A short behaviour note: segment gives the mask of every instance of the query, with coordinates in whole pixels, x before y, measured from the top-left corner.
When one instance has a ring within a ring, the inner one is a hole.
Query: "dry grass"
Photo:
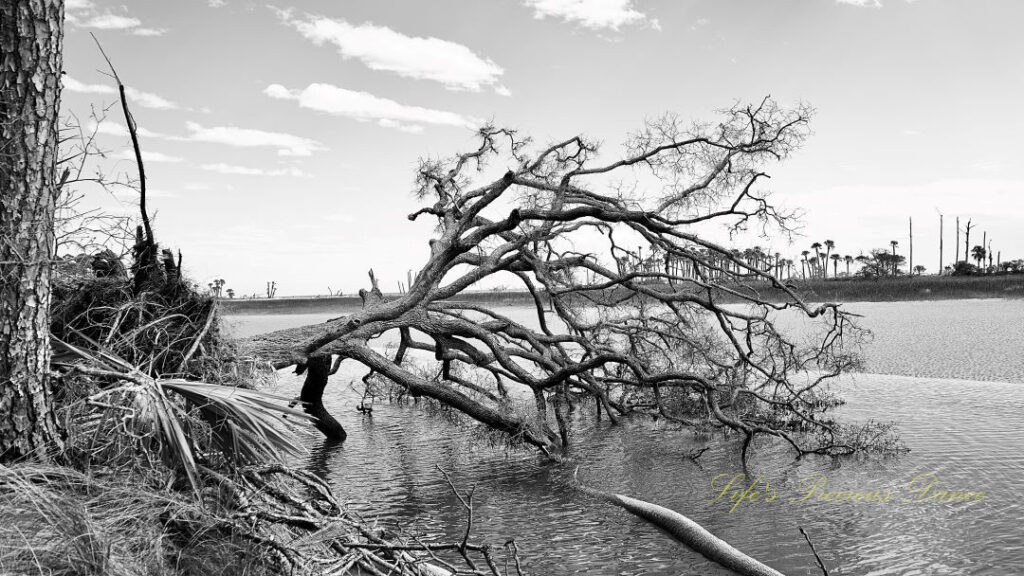
[[[120,470],[78,471],[66,467],[21,465],[0,468],[0,546],[0,574],[103,575],[124,576],[147,575],[252,574],[270,573],[259,566],[265,562],[266,553],[237,538],[210,538],[209,534],[221,523],[220,519],[197,501],[155,486],[163,479],[155,475],[126,481]],[[192,529],[189,534],[168,528],[186,518]]]

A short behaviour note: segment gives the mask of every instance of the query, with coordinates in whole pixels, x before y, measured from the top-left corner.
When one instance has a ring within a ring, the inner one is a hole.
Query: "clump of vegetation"
[[[120,260],[103,254],[97,257],[65,258],[54,279],[53,366],[58,372],[53,409],[64,431],[63,448],[46,464],[23,463],[0,468],[0,517],[10,520],[0,525],[0,573],[165,575],[220,574],[386,573],[397,574],[448,573],[475,557],[501,575],[488,547],[470,543],[426,546],[399,533],[383,534],[346,510],[322,479],[283,464],[286,457],[301,451],[295,433],[308,415],[286,406],[289,399],[251,389],[273,376],[273,371],[236,360],[231,343],[220,332],[216,301],[176,274],[153,275],[143,283],[132,276],[147,273],[144,267],[111,264]]]

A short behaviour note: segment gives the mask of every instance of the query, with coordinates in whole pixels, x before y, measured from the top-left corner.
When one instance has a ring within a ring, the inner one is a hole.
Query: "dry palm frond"
[[[289,416],[308,421],[312,418],[303,412],[287,407],[288,398],[259,391],[181,380],[161,380],[157,383],[164,389],[174,391],[189,401],[207,416],[212,416],[213,430],[222,451],[232,460],[242,464],[248,464],[277,459],[280,455],[297,454],[302,451],[295,442],[290,427],[286,425],[283,416]]]
[[[310,416],[287,406],[287,398],[258,391],[176,379],[155,379],[110,352],[94,352],[57,340],[54,344],[81,360],[69,366],[73,371],[97,378],[112,380],[118,383],[85,398],[79,405],[88,409],[78,415],[83,435],[93,441],[87,450],[96,453],[124,450],[123,443],[134,444],[137,449],[151,450],[154,443],[162,460],[183,470],[194,490],[198,490],[199,484],[197,458],[215,449],[232,462],[242,464],[280,460],[285,456],[302,452],[293,422],[310,420]],[[185,403],[167,393],[171,391]]]

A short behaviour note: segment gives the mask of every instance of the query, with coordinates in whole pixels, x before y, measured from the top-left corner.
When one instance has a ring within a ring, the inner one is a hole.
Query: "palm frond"
[[[55,340],[64,352],[84,360],[72,365],[72,369],[87,375],[120,381],[122,385],[100,391],[87,399],[86,404],[96,408],[115,425],[110,430],[136,438],[154,438],[162,459],[182,467],[192,488],[198,491],[199,481],[197,457],[215,449],[234,464],[251,464],[269,461],[280,462],[287,456],[302,453],[304,449],[296,436],[296,422],[308,422],[313,418],[288,406],[289,398],[260,391],[178,379],[155,379],[114,354],[104,351],[96,341],[97,352]],[[179,401],[166,393],[171,391],[185,402]],[[204,432],[209,429],[209,442]]]
[[[270,459],[275,461],[283,455],[296,455],[303,451],[296,441],[287,416],[302,421],[311,421],[311,417],[303,412],[287,407],[288,398],[264,392],[175,379],[157,381],[162,388],[176,392],[199,409],[212,427],[219,449],[230,459],[238,463],[253,463]]]

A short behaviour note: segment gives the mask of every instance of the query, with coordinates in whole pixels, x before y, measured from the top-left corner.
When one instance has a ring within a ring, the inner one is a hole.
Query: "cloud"
[[[86,130],[98,134],[110,135],[124,137],[129,137],[127,127],[115,121],[107,120],[98,123],[93,120],[86,125]],[[143,127],[137,127],[137,135],[148,138],[153,138],[166,139],[170,137],[160,133],[154,132]]]
[[[606,29],[618,31],[623,25],[640,24],[648,21],[647,15],[635,9],[633,0],[525,0],[525,5],[534,9],[534,18],[541,19],[548,17],[560,18],[567,22],[572,22],[593,30]],[[657,29],[661,29],[656,20],[650,24]]]
[[[267,170],[267,169],[247,167],[243,166],[231,165],[224,163],[216,163],[214,164],[205,164],[200,166],[201,169],[227,175],[260,176],[285,176],[307,178],[312,177],[307,173],[294,167]]]
[[[137,27],[141,25],[141,21],[135,18],[125,16],[121,16],[108,13],[91,17],[88,20],[77,23],[80,27],[101,29],[102,30],[120,30]]]
[[[129,16],[117,14],[107,11],[101,13],[97,11],[95,6],[91,0],[65,0],[65,19],[71,25],[83,28],[92,28],[102,30],[123,30],[139,36],[159,36],[167,31],[162,29],[143,27],[140,19]]]
[[[131,87],[126,87],[125,91],[130,103],[136,103],[143,107],[155,109],[176,109],[180,107],[177,104],[155,94],[140,91]]]
[[[312,152],[326,149],[316,141],[294,135],[234,127],[205,127],[193,122],[186,122],[186,128],[191,132],[187,136],[173,135],[155,132],[139,126],[137,132],[140,137],[182,142],[202,142],[220,144],[238,147],[262,147],[277,148],[280,156],[310,156]],[[113,120],[105,120],[99,123],[91,120],[86,126],[87,131],[99,134],[123,137],[129,137],[127,127]]]
[[[987,174],[999,174],[1005,166],[1001,161],[995,160],[980,160],[970,164],[970,169]]]
[[[220,127],[205,127],[193,122],[187,122],[186,127],[191,133],[185,140],[200,142],[215,143],[238,147],[270,147],[278,149],[278,154],[282,156],[310,156],[313,152],[327,149],[315,140],[289,134],[242,128],[232,126]]]
[[[207,5],[212,8],[219,8],[224,6],[228,3],[224,0],[207,0]]]
[[[410,37],[386,27],[366,23],[358,25],[325,17],[308,15],[301,19],[291,17],[290,11],[277,11],[282,20],[317,45],[330,44],[336,47],[344,59],[357,59],[372,70],[391,72],[406,78],[431,80],[443,84],[447,89],[478,92],[485,87],[491,87],[502,95],[509,91],[497,82],[505,71],[491,60],[479,56],[466,46],[453,42],[432,37]]]
[[[172,156],[158,152],[147,151],[143,150],[142,154],[144,162],[178,163],[184,160],[180,157]],[[111,156],[111,158],[119,160],[128,160],[135,161],[136,159],[133,151],[129,150],[125,150]]]
[[[162,29],[139,27],[141,28],[135,28],[131,30],[131,34],[138,36],[144,36],[148,37],[155,36],[160,36],[166,33],[166,29]]]
[[[361,121],[376,121],[380,126],[414,132],[422,130],[421,124],[443,125],[476,128],[482,122],[456,113],[400,104],[392,100],[378,97],[369,93],[344,89],[328,84],[314,83],[302,90],[290,90],[278,84],[269,85],[263,93],[273,98],[297,101],[301,107],[320,111]]]
[[[838,3],[861,7],[872,7],[881,8],[882,4],[881,0],[834,0]]]
[[[137,104],[143,107],[157,109],[175,109],[180,108],[177,104],[155,94],[141,91],[131,87],[126,87],[125,91],[130,104]],[[64,76],[63,81],[64,88],[72,92],[98,94],[115,95],[119,92],[114,86],[105,84],[87,84],[79,81],[69,76]]]

